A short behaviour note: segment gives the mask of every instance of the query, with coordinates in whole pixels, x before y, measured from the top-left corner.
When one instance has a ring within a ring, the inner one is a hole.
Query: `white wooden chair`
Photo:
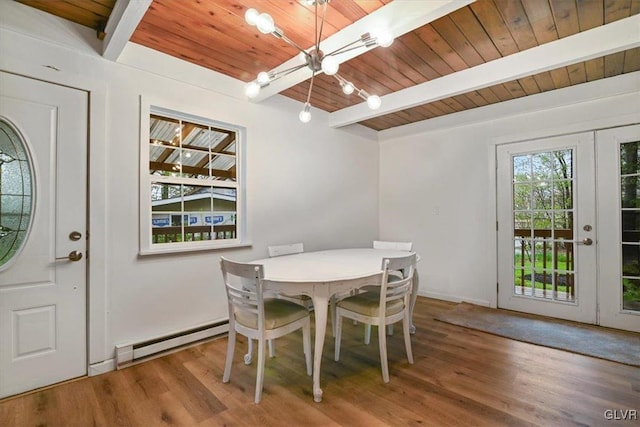
[[[303,243],[293,243],[289,244],[268,246],[268,253],[270,258],[280,256],[296,254],[304,252],[304,248]],[[313,308],[313,304],[311,298],[305,295],[301,295],[299,296],[278,296],[281,298],[286,299],[304,306],[311,311]]]
[[[412,242],[403,242],[387,241],[383,241],[373,240],[373,248],[376,249],[401,250],[399,251],[412,251]]]
[[[294,244],[274,245],[268,246],[268,251],[269,257],[273,257],[286,255],[300,253],[304,252],[304,248],[303,243],[292,243]]]
[[[379,292],[362,292],[337,302],[336,313],[337,320],[335,342],[335,361],[339,361],[342,330],[342,319],[346,317],[366,324],[378,326],[378,331],[382,376],[385,383],[389,382],[389,378],[385,326],[402,320],[406,353],[409,363],[413,364],[413,358],[411,346],[410,323],[410,302],[414,268],[416,263],[416,254],[413,253],[404,257],[383,259],[382,267],[383,271]],[[392,281],[387,280],[390,271],[403,271],[403,279]]]
[[[221,257],[220,263],[228,300],[229,322],[229,339],[223,379],[225,383],[229,382],[235,349],[236,333],[240,333],[249,339],[258,341],[258,362],[255,395],[255,403],[259,403],[261,399],[263,384],[265,360],[265,349],[267,340],[271,340],[302,329],[304,350],[307,374],[312,376],[310,315],[307,309],[295,303],[280,299],[263,297],[264,273],[262,265],[234,262]],[[248,282],[252,282],[250,286],[245,286]]]
[[[376,249],[399,250],[400,251],[412,251],[412,242],[385,241],[373,240],[373,248]],[[370,343],[371,325],[365,325],[365,332],[364,341],[367,345]],[[394,280],[398,277],[396,272],[390,272],[389,280]],[[393,325],[388,325],[387,330],[388,335],[393,335]]]

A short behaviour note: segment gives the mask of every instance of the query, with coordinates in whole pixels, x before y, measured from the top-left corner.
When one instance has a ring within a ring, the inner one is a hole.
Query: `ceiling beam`
[[[389,31],[396,38],[450,13],[475,1],[476,0],[432,0],[427,2],[419,1],[394,1],[380,8],[322,41],[321,47],[324,52],[331,52],[354,41],[359,40],[362,35],[376,29]],[[255,102],[262,101],[310,78],[312,73],[308,66],[300,70],[279,79],[263,88],[258,96],[251,101]],[[365,47],[340,54],[335,57],[340,64],[369,51]],[[305,62],[297,55],[274,69],[276,71],[286,70]]]
[[[420,84],[382,97],[382,106],[377,110],[370,110],[364,102],[329,114],[329,126],[336,128],[454,96],[498,84],[611,54],[640,46],[640,15],[635,15],[630,17],[505,57]]]
[[[117,61],[130,38],[152,2],[152,0],[117,0],[106,26],[105,29],[106,36],[103,42],[103,51],[102,56],[107,60]]]

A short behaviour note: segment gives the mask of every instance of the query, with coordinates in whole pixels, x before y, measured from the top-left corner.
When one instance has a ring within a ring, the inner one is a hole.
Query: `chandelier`
[[[273,19],[268,13],[261,13],[250,7],[245,14],[245,19],[248,24],[256,27],[262,34],[270,34],[282,40],[299,50],[304,63],[284,70],[273,70],[260,72],[255,80],[248,83],[244,92],[250,99],[258,96],[262,88],[281,78],[305,67],[309,68],[312,73],[306,100],[303,108],[298,117],[304,124],[311,120],[311,106],[310,101],[315,75],[321,72],[336,78],[344,94],[349,95],[355,92],[360,98],[364,99],[372,110],[379,108],[381,104],[380,96],[368,94],[365,90],[357,88],[354,84],[338,74],[339,62],[336,58],[337,55],[359,48],[373,48],[378,46],[387,47],[393,43],[393,36],[387,32],[381,32],[377,34],[365,33],[358,39],[328,53],[324,53],[320,48],[320,44],[327,11],[327,6],[330,0],[302,0],[309,6],[314,6],[315,14],[315,44],[310,48],[305,50],[287,37],[282,30],[276,27]],[[319,19],[319,8],[321,8],[322,15]]]

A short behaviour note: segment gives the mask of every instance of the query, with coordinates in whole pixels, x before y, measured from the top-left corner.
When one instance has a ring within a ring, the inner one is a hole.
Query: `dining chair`
[[[268,253],[270,258],[280,256],[296,254],[304,252],[304,248],[303,243],[291,243],[293,244],[274,245],[268,246]],[[312,299],[305,295],[297,295],[291,296],[278,296],[281,298],[290,300],[306,307],[312,311],[313,307]]]
[[[312,375],[311,356],[311,336],[309,311],[304,307],[289,301],[281,299],[264,297],[264,270],[262,265],[236,262],[221,257],[220,264],[228,301],[229,323],[229,338],[223,378],[224,383],[229,383],[235,348],[236,334],[240,333],[250,340],[258,340],[258,360],[255,395],[255,404],[260,402],[262,394],[265,360],[265,349],[267,340],[275,339],[301,329],[303,337],[303,349],[305,356],[307,374]]]
[[[389,377],[385,326],[402,320],[406,353],[409,363],[413,365],[413,358],[411,346],[410,323],[410,303],[413,275],[416,263],[416,254],[412,253],[404,257],[384,258],[382,264],[382,275],[379,292],[362,292],[337,302],[336,312],[335,361],[339,361],[343,318],[349,318],[365,324],[378,326],[378,332],[381,364],[382,376],[385,383],[389,382]],[[389,271],[403,271],[403,279],[392,281],[388,280]]]
[[[383,241],[373,240],[373,248],[376,249],[399,250],[402,251],[412,251],[412,242],[388,241]],[[367,346],[370,342],[370,337],[371,325],[365,325],[365,334],[364,341]],[[390,272],[389,276],[389,280],[394,280],[400,277],[396,272]],[[393,325],[388,325],[387,330],[388,335],[393,335]]]
[[[399,250],[404,251],[412,251],[412,242],[405,242],[387,241],[383,241],[373,240],[373,248],[376,249]]]
[[[273,257],[286,255],[300,253],[304,252],[304,248],[303,243],[291,243],[293,244],[273,245],[268,246],[268,251],[269,257]]]

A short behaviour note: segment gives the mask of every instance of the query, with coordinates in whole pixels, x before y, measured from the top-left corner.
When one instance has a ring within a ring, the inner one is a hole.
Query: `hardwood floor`
[[[340,363],[333,361],[333,340],[327,337],[322,368],[323,403],[313,403],[311,377],[306,376],[300,333],[277,340],[276,357],[267,360],[262,403],[253,404],[256,365],[246,366],[241,362],[247,340],[238,339],[230,384],[222,384],[222,377],[227,341],[224,337],[118,371],[69,382],[0,402],[0,426],[148,426],[165,425],[208,426],[236,425],[241,426],[394,426],[417,425],[425,426],[576,425],[638,425],[639,413],[634,420],[622,420],[640,412],[640,368],[519,342],[436,321],[433,317],[454,304],[419,297],[415,314],[417,332],[413,337],[414,366],[407,363],[400,327],[388,342],[391,383],[382,383],[376,333],[368,347],[363,344],[363,326],[345,322]],[[609,422],[605,415],[618,419]]]

